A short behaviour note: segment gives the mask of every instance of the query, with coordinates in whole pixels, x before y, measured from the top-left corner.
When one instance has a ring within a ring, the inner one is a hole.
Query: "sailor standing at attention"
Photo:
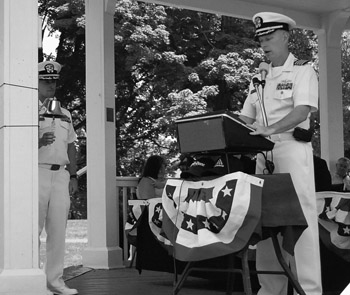
[[[78,294],[78,290],[69,288],[65,284],[63,278],[66,227],[70,205],[70,196],[77,192],[78,186],[76,171],[76,153],[75,142],[77,137],[73,127],[71,115],[68,110],[61,108],[57,102],[58,106],[52,113],[48,107],[49,103],[54,97],[56,89],[56,82],[59,78],[59,73],[62,67],[59,63],[52,61],[45,61],[38,64],[39,76],[38,90],[39,102],[39,237],[45,225],[45,230],[47,234],[46,243],[46,256],[45,271],[47,279],[48,294],[65,295],[71,295]]]

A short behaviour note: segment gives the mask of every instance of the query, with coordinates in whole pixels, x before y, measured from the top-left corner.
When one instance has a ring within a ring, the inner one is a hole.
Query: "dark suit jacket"
[[[315,181],[316,192],[321,191],[328,191],[332,190],[332,184],[331,175],[327,165],[327,162],[323,159],[314,155],[313,157],[314,161],[314,165]]]

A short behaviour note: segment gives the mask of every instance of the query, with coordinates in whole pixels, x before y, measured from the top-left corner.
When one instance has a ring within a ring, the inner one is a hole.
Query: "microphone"
[[[266,77],[268,73],[269,69],[269,65],[265,62],[261,62],[259,66],[259,71],[261,75],[261,84],[263,88],[264,88],[264,87],[266,83]]]
[[[261,110],[264,123],[264,126],[268,126],[268,124],[265,107],[264,104],[263,97],[260,93],[259,89],[259,85],[262,84],[263,86],[263,81],[261,81],[256,77],[255,76],[252,80],[253,85],[256,91]],[[265,84],[265,81],[264,82]],[[263,95],[263,92],[262,93]]]
[[[258,87],[261,83],[259,79],[256,77],[254,77],[252,81],[252,82],[254,86],[254,87]]]

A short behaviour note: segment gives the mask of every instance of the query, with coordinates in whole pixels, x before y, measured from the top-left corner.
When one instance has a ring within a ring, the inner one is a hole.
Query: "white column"
[[[319,74],[320,96],[320,115],[321,149],[321,155],[328,163],[330,171],[334,171],[336,160],[340,157],[344,156],[343,116],[342,101],[341,63],[341,46],[340,42],[342,33],[349,17],[349,13],[341,12],[336,12],[323,19],[323,23],[324,31],[317,32],[319,43]]]
[[[83,264],[90,267],[106,269],[123,267],[122,250],[119,246],[119,217],[116,196],[116,187],[115,112],[114,73],[114,13],[116,1],[98,0],[85,0],[86,22],[86,101],[87,123],[87,164],[88,168],[87,177],[88,223],[88,246],[83,253]]]
[[[38,7],[37,1],[19,0],[2,0],[0,4],[0,13],[1,17],[0,30],[0,186],[0,295],[19,295],[23,294],[40,295],[46,294],[46,280],[43,271],[39,269],[38,262],[38,146],[38,104],[37,83],[38,39]]]

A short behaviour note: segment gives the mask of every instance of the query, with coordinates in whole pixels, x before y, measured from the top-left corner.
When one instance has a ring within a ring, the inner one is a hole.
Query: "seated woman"
[[[145,199],[161,197],[166,182],[165,178],[166,168],[166,160],[161,156],[153,155],[148,158],[144,167],[142,175],[137,187],[137,199]]]

